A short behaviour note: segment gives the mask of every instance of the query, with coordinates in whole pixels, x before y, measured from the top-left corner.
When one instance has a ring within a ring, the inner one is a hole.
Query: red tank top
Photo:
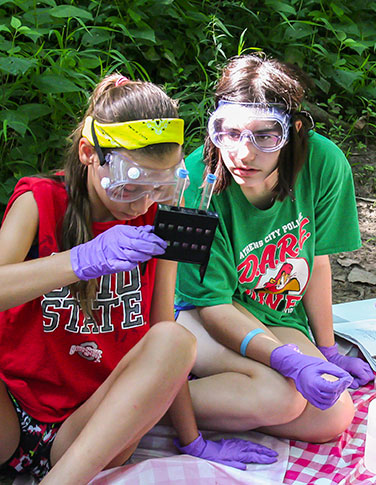
[[[96,320],[85,320],[77,301],[72,297],[67,287],[59,288],[32,301],[0,313],[0,377],[27,413],[43,422],[61,422],[93,394],[121,359],[143,336],[149,330],[149,316],[155,273],[156,260],[152,259],[147,265],[145,273],[141,275],[140,266],[130,271],[98,278],[98,292],[92,308]],[[67,195],[64,184],[48,179],[28,177],[19,181],[9,202],[4,217],[15,200],[26,191],[32,191],[38,206],[39,216],[38,255],[43,257],[59,251],[58,242],[62,222],[67,205]],[[146,214],[131,221],[115,221],[93,224],[93,232],[95,236],[116,224],[128,224],[139,226],[153,223],[156,210],[155,203]]]

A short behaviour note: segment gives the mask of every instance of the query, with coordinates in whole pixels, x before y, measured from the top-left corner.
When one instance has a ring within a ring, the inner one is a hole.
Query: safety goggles
[[[208,125],[209,136],[214,145],[220,149],[231,150],[237,150],[244,142],[250,142],[259,150],[265,152],[273,152],[279,150],[287,143],[288,139],[291,115],[285,111],[285,106],[278,104],[244,103],[239,103],[227,101],[220,101],[217,109],[210,117]],[[256,127],[253,129],[243,128],[251,125]]]
[[[111,200],[121,202],[132,202],[146,196],[156,202],[167,202],[173,198],[175,188],[178,178],[178,170],[185,167],[183,158],[179,163],[168,169],[153,169],[144,167],[117,151],[113,151],[105,155],[105,163],[97,168],[101,181],[102,186]]]

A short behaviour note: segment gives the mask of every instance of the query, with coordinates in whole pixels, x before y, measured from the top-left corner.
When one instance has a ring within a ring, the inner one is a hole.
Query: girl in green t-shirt
[[[229,430],[258,429],[277,436],[316,442],[325,442],[343,431],[353,419],[354,409],[347,387],[357,388],[373,379],[373,372],[364,360],[340,355],[335,344],[332,321],[331,272],[328,254],[358,249],[360,241],[351,169],[341,150],[330,141],[314,132],[312,118],[300,108],[307,86],[305,77],[295,68],[262,54],[235,57],[226,66],[218,83],[215,96],[215,110],[210,117],[205,145],[188,157],[186,161],[192,183],[185,194],[187,207],[198,207],[203,177],[212,172],[218,177],[210,209],[218,213],[219,223],[204,281],[200,283],[199,271],[195,265],[179,264],[177,285],[177,307],[182,309],[177,321],[194,333],[198,340],[198,355],[193,371],[199,378],[190,382],[193,402],[199,425],[206,428]]]

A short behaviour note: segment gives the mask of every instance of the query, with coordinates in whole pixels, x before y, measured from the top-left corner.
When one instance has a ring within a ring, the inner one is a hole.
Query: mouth
[[[243,168],[236,167],[238,168],[234,168],[233,171],[234,175],[236,175],[242,177],[249,177],[254,175],[260,172],[260,169],[250,168],[241,167]]]

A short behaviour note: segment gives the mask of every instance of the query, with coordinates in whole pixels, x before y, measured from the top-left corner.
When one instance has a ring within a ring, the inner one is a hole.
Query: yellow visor
[[[150,119],[124,122],[120,123],[101,124],[95,120],[89,115],[85,120],[84,126],[82,132],[82,136],[86,138],[93,146],[95,145],[92,134],[92,122],[93,124],[99,146],[105,148],[124,148],[130,150],[144,147],[149,145],[163,143],[177,143],[183,146],[184,136],[184,122],[182,119],[174,118]]]

